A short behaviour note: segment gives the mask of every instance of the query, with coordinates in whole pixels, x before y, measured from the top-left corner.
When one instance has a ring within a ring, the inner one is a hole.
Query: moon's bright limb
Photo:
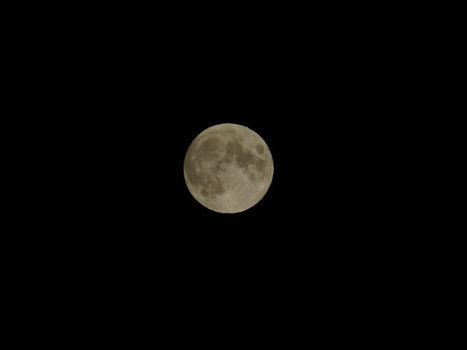
[[[186,183],[190,192],[197,201],[209,209],[221,213],[235,213],[245,211],[258,203],[264,196],[268,190],[272,180],[274,168],[272,156],[266,143],[257,133],[247,127],[236,124],[225,123],[213,126],[200,133],[193,141],[189,147],[184,160],[184,174]]]

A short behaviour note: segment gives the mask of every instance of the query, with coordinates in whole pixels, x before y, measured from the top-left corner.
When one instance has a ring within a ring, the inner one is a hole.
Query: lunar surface
[[[264,196],[268,190],[272,181],[274,168],[272,156],[266,143],[257,133],[247,127],[235,124],[226,123],[213,126],[200,133],[193,141],[189,147],[184,160],[184,174],[187,187],[195,199],[204,206],[211,210],[221,213],[236,213],[244,211],[257,204]]]

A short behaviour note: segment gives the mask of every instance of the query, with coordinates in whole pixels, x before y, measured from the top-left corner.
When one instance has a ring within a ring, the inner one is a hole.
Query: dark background
[[[71,175],[77,187],[77,204],[83,211],[82,218],[87,225],[97,225],[105,237],[113,231],[136,247],[140,245],[139,239],[134,241],[123,232],[134,231],[149,246],[165,246],[176,250],[186,241],[189,255],[200,251],[226,258],[240,249],[251,249],[252,260],[266,243],[273,249],[298,249],[299,254],[288,252],[290,259],[308,255],[301,249],[322,244],[324,249],[343,249],[336,256],[347,256],[349,245],[357,249],[375,236],[368,231],[384,229],[387,205],[384,199],[391,187],[389,150],[397,146],[397,139],[391,139],[392,124],[398,122],[394,114],[395,87],[389,76],[394,66],[378,45],[382,34],[368,34],[368,30],[349,29],[349,21],[327,27],[327,21],[309,24],[304,20],[267,31],[252,25],[242,30],[218,23],[209,26],[161,28],[151,22],[131,23],[126,27],[111,33],[99,27],[89,32],[80,46],[69,45],[71,52],[61,51],[67,59],[60,62],[63,72],[62,78],[70,89],[60,93],[60,107],[69,116],[61,120],[66,131],[60,137],[73,139],[73,153],[78,159]],[[183,177],[183,159],[187,148],[195,136],[207,127],[224,122],[240,123],[257,131],[269,143],[275,162],[274,181],[265,199],[253,209],[239,215],[220,215],[207,210],[197,204],[186,189]]]
[[[272,321],[301,309],[318,313],[321,325],[332,321],[335,314],[345,323],[362,312],[369,318],[396,303],[397,290],[390,282],[408,246],[401,219],[409,214],[407,202],[402,207],[398,184],[405,172],[393,166],[408,128],[404,107],[411,78],[401,79],[401,60],[407,60],[392,48],[393,33],[378,10],[373,16],[358,15],[359,9],[316,9],[306,12],[278,9],[270,13],[251,9],[239,17],[228,11],[207,20],[193,15],[188,8],[166,16],[163,11],[92,9],[83,17],[70,14],[42,24],[51,30],[31,33],[31,53],[37,58],[30,70],[31,90],[40,92],[30,104],[43,116],[28,124],[33,131],[40,128],[40,149],[31,151],[39,156],[37,184],[40,189],[34,203],[42,209],[33,222],[46,232],[32,240],[44,248],[41,260],[51,264],[41,271],[60,281],[62,295],[81,295],[76,301],[83,309],[95,304],[102,313],[119,314],[142,308],[153,311],[169,308],[167,325],[183,312],[192,321],[205,312],[216,318],[225,315],[256,315]],[[275,170],[272,185],[263,200],[246,212],[227,216],[207,210],[196,202],[187,189],[183,176],[183,159],[190,142],[205,128],[220,123],[238,123],[253,129],[263,137],[273,154]]]

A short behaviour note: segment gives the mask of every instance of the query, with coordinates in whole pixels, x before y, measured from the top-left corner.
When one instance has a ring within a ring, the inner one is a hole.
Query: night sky
[[[216,24],[179,25],[169,21],[157,21],[149,15],[116,25],[67,35],[59,51],[63,58],[49,63],[57,71],[52,90],[34,106],[47,106],[48,117],[39,123],[52,137],[42,137],[49,148],[35,172],[41,172],[51,186],[42,186],[47,201],[37,201],[47,214],[38,216],[38,222],[48,222],[49,232],[40,242],[56,255],[53,262],[63,266],[63,276],[81,276],[83,286],[99,286],[104,290],[119,290],[132,296],[139,307],[154,309],[153,296],[159,295],[158,303],[175,302],[174,308],[203,312],[203,305],[223,304],[231,312],[248,313],[252,305],[256,311],[271,318],[286,310],[304,308],[311,299],[324,318],[328,309],[351,308],[372,298],[370,289],[384,288],[384,277],[394,265],[393,248],[405,247],[400,218],[410,213],[400,205],[398,184],[405,173],[392,165],[399,150],[400,131],[405,127],[399,88],[393,88],[398,74],[382,43],[385,35],[345,21],[345,10],[338,19],[333,9],[326,18],[318,14],[280,21],[275,17],[251,17],[248,26],[235,21],[222,27],[223,18],[217,18]],[[219,123],[239,123],[257,132],[267,142],[274,160],[274,177],[268,192],[255,207],[238,214],[220,214],[202,207],[187,190],[183,174],[183,160],[189,144],[202,130]]]
[[[382,161],[386,157],[392,110],[384,92],[375,82],[379,75],[382,80],[387,73],[361,58],[367,53],[363,44],[351,43],[332,31],[305,42],[306,36],[271,36],[238,41],[236,33],[226,32],[209,40],[194,40],[207,31],[206,27],[197,33],[174,33],[153,46],[143,45],[148,36],[126,42],[132,49],[121,53],[117,60],[113,55],[126,41],[99,47],[98,62],[85,63],[76,73],[76,94],[66,95],[61,101],[64,110],[70,110],[70,116],[63,124],[62,138],[73,145],[71,152],[78,161],[72,168],[76,210],[68,214],[79,228],[89,230],[89,239],[101,247],[113,243],[121,251],[131,247],[130,255],[150,257],[153,249],[180,263],[195,264],[201,256],[212,262],[212,268],[221,268],[223,263],[246,266],[256,260],[280,264],[301,260],[322,258],[333,263],[347,264],[355,255],[368,254],[367,243],[375,238],[374,232],[385,230],[387,214],[384,198],[392,186],[386,176],[391,170]],[[220,123],[237,123],[255,130],[267,142],[273,155],[275,170],[272,184],[264,199],[248,211],[232,215],[223,215],[208,210],[197,203],[187,189],[183,175],[183,159],[190,142],[205,128]],[[340,46],[331,45],[330,37],[347,43]]]
[[[370,112],[372,103],[350,89],[343,92],[337,87],[340,75],[335,73],[331,84],[329,72],[334,68],[318,62],[316,72],[310,73],[304,68],[274,70],[275,65],[242,65],[241,69],[235,70],[235,60],[228,60],[219,66],[199,66],[199,74],[189,75],[181,74],[176,84],[172,85],[173,74],[164,75],[162,82],[144,85],[149,91],[140,96],[141,86],[128,101],[115,98],[115,102],[124,104],[122,108],[116,107],[97,125],[99,130],[89,150],[95,176],[87,178],[86,200],[93,212],[84,219],[97,224],[101,232],[96,239],[104,244],[116,237],[120,249],[132,248],[131,254],[153,256],[153,248],[175,263],[190,266],[206,259],[212,269],[240,266],[248,271],[255,262],[290,265],[299,270],[303,269],[308,259],[326,261],[327,269],[336,264],[344,266],[366,254],[378,254],[378,247],[367,250],[371,240],[381,242],[375,231],[384,232],[386,223],[384,196],[390,183],[380,180],[383,170],[378,160],[381,155],[378,142],[380,124]],[[244,212],[230,215],[215,213],[198,204],[187,189],[183,175],[183,160],[189,144],[205,128],[220,123],[235,123],[247,126],[260,134],[269,146],[273,156],[275,169],[273,181],[267,194],[256,206]]]

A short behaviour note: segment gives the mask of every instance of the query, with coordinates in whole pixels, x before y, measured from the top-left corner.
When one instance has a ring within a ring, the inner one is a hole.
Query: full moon
[[[184,175],[187,186],[190,192],[197,201],[208,209],[221,213],[236,213],[244,211],[256,205],[264,196],[271,185],[274,169],[272,156],[266,143],[256,132],[242,125],[226,123],[210,127],[199,134],[193,141],[187,151],[184,162]]]

